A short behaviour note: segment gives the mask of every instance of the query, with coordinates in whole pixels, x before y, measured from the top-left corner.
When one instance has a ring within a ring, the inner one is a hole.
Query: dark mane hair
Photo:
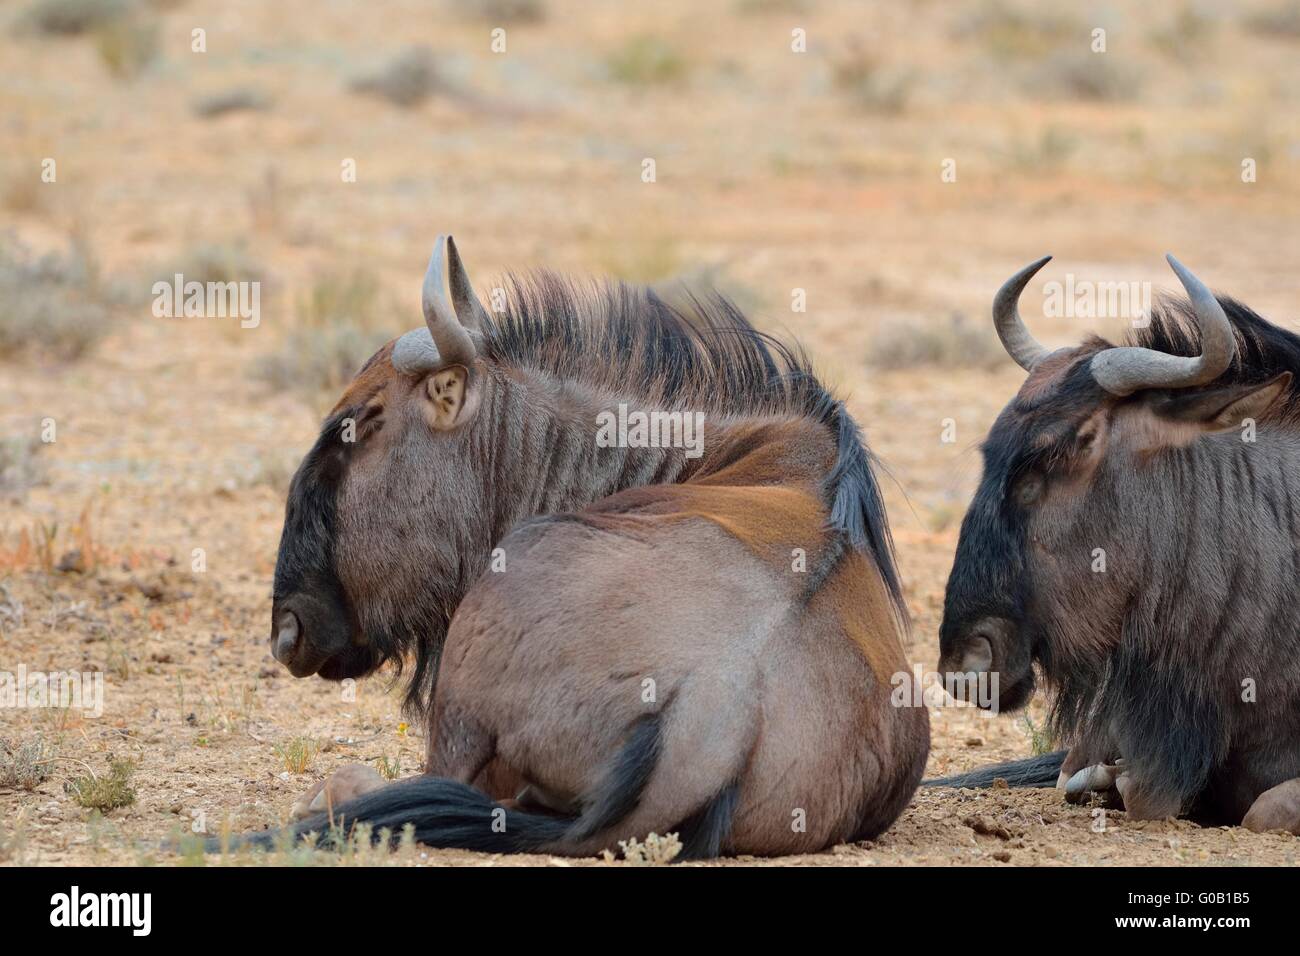
[[[811,576],[817,585],[826,578],[846,545],[866,555],[879,570],[897,612],[906,617],[886,513],[874,471],[875,460],[845,406],[818,379],[805,352],[755,329],[736,305],[715,290],[697,294],[683,289],[680,303],[671,304],[653,289],[620,282],[579,282],[547,271],[504,277],[507,307],[504,313],[490,312],[482,347],[485,358],[505,365],[530,368],[564,379],[576,380],[670,410],[687,408],[719,415],[793,415],[815,420],[831,431],[839,453],[822,489],[836,540],[832,558]]]
[[[1227,297],[1217,297],[1236,333],[1237,354],[1232,366],[1212,385],[1254,384],[1266,381],[1285,371],[1290,371],[1300,378],[1300,336],[1271,323],[1245,305]],[[1122,344],[1145,347],[1176,355],[1195,355],[1200,353],[1200,336],[1189,301],[1181,298],[1164,298],[1154,305],[1149,326],[1131,331]],[[1300,390],[1293,389],[1269,416],[1293,424],[1300,424]]]

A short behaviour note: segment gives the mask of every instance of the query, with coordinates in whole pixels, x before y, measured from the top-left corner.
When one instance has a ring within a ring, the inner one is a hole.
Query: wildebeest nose
[[[279,618],[277,624],[277,632],[272,642],[272,652],[277,661],[287,666],[293,658],[296,651],[301,633],[299,621],[296,615],[290,611],[286,611]]]
[[[993,657],[991,641],[985,634],[978,634],[973,636],[962,658],[959,668],[962,672],[982,673],[990,669]]]

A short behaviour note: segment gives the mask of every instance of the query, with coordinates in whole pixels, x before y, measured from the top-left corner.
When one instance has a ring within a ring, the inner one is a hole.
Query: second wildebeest
[[[389,344],[371,359],[342,396],[292,482],[275,576],[272,641],[273,654],[298,677],[361,678],[387,661],[413,661],[408,702],[428,728],[425,776],[387,785],[367,768],[346,768],[308,794],[296,833],[328,831],[331,819],[397,831],[411,823],[421,843],[491,851],[587,854],[651,832],[679,832],[686,856],[793,853],[878,835],[901,813],[920,779],[930,742],[925,708],[890,706],[891,679],[907,667],[900,639],[905,619],[883,505],[858,426],[814,376],[803,357],[760,334],[727,302],[710,298],[676,310],[650,291],[615,285],[584,290],[549,274],[509,282],[498,295],[503,312],[482,308],[451,241],[438,241],[422,293],[426,326]],[[703,414],[703,442],[690,446],[597,433],[636,412]]]
[[[1038,667],[1050,690],[1052,726],[1072,747],[1060,776],[1097,789],[1115,785],[1130,815],[1142,819],[1185,813],[1207,822],[1300,830],[1300,401],[1291,385],[1300,368],[1300,339],[1228,298],[1216,298],[1174,258],[1169,258],[1190,299],[1162,306],[1124,347],[1091,337],[1080,346],[1049,351],[1032,339],[1017,311],[1018,297],[1046,258],[1015,275],[996,296],[993,314],[1002,343],[1029,377],[995,422],[983,446],[984,474],[962,526],[940,631],[941,671],[999,673],[1001,708],[1014,709],[1030,700]],[[1031,784],[1061,767],[1063,755],[949,780],[950,785],[978,783],[1003,772]]]

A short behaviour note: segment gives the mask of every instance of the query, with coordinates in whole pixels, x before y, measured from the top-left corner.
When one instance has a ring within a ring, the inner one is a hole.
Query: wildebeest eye
[[[355,426],[357,439],[364,438],[378,431],[384,424],[383,414],[384,410],[384,405],[367,405],[357,417]]]
[[[1044,481],[1042,475],[1036,472],[1030,472],[1018,480],[1012,492],[1013,498],[1019,507],[1028,507],[1037,501],[1041,494],[1044,486]]]

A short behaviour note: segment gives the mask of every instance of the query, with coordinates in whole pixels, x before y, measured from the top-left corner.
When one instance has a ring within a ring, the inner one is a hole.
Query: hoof
[[[329,777],[320,781],[295,802],[290,812],[290,819],[295,822],[338,807],[358,797],[384,786],[386,782],[374,768],[360,764],[350,764],[340,769]]]

